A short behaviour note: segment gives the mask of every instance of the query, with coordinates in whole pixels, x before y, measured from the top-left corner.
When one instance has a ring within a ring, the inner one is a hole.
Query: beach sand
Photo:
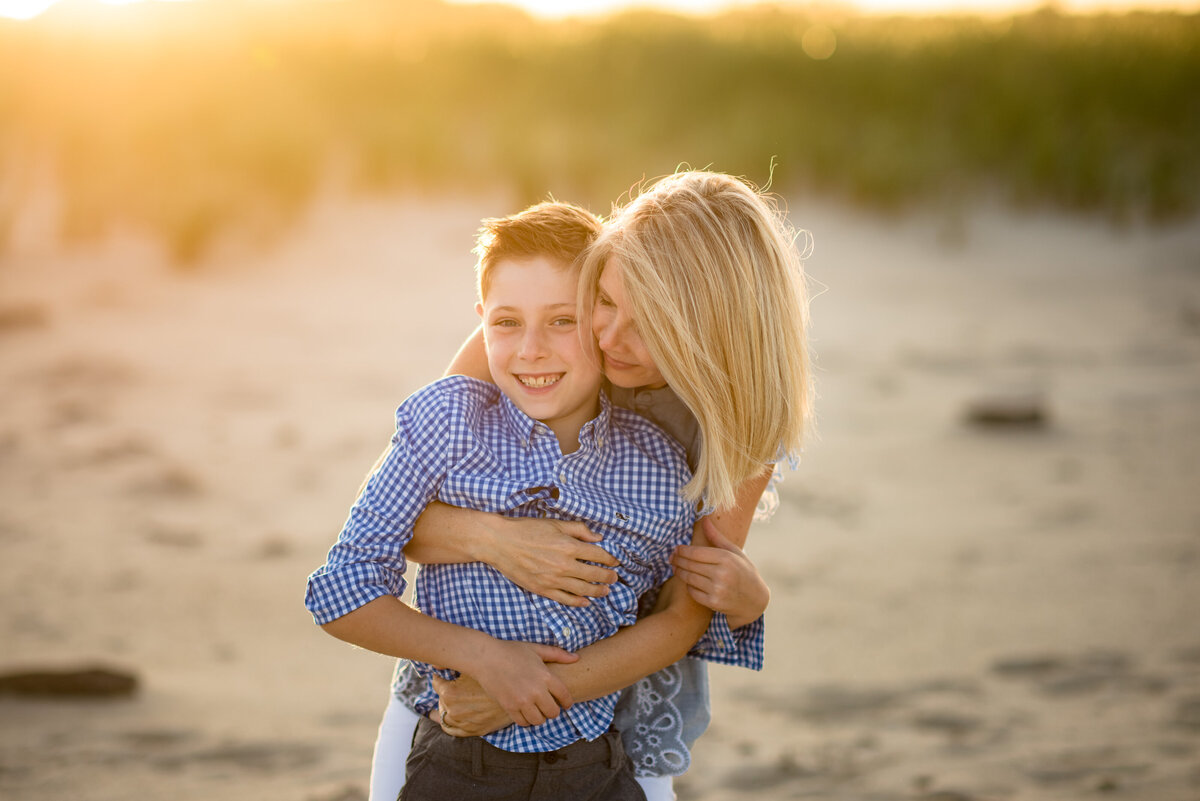
[[[882,219],[803,197],[791,203],[792,222],[812,232],[812,332],[819,394],[817,430],[798,469],[787,473],[776,518],[752,529],[748,549],[773,588],[765,670],[713,669],[714,722],[677,787],[681,800],[752,799],[1200,799],[1200,225],[1115,229],[1100,222],[987,208]],[[438,376],[474,323],[471,244],[479,218],[513,210],[503,198],[404,198],[328,200],[266,251],[231,243],[194,271],[172,269],[158,247],[131,235],[76,249],[60,245],[33,219],[16,226],[0,274],[0,673],[100,665],[135,675],[134,695],[81,700],[0,695],[0,797],[25,801],[147,799],[365,799],[374,730],[386,700],[391,660],[341,644],[316,629],[302,605],[305,576],[322,562],[365,473],[389,438],[394,407],[413,389]]]

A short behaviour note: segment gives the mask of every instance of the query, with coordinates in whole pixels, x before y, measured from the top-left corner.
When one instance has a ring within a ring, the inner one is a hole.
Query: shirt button
[[[561,631],[561,636],[565,639],[571,636],[572,630],[571,626],[564,626]]]

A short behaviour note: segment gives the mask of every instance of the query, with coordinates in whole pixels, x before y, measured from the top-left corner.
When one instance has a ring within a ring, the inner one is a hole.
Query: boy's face
[[[548,425],[554,431],[564,452],[576,450],[579,429],[597,413],[601,373],[595,355],[586,351],[578,329],[576,300],[577,272],[543,257],[500,261],[491,269],[491,282],[486,299],[476,306],[483,322],[489,366],[494,382],[525,414]]]

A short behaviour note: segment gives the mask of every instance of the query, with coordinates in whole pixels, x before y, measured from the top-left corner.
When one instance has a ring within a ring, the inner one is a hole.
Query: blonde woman
[[[575,663],[549,665],[578,701],[624,689],[615,721],[648,799],[674,799],[672,778],[688,769],[691,746],[710,721],[705,663],[684,656],[707,629],[725,634],[731,651],[756,650],[761,668],[763,619],[770,591],[742,551],[755,511],[770,506],[767,488],[777,461],[795,462],[812,412],[806,333],[806,292],[794,235],[771,198],[742,181],[720,173],[693,171],[666,176],[618,211],[588,251],[580,275],[581,330],[592,329],[602,354],[612,400],[653,420],[684,445],[694,476],[682,493],[708,513],[697,525],[693,545],[681,547],[673,560],[677,572],[637,624],[580,651]],[[434,503],[422,515],[406,554],[417,562],[483,561],[530,591],[576,606],[607,592],[613,559],[582,524],[551,520],[511,519]],[[396,798],[416,716],[403,701],[407,676],[402,664],[376,744],[371,801]],[[470,678],[436,685],[442,701],[432,714],[449,734],[482,735],[512,722]],[[457,355],[448,372],[490,379],[478,331]]]

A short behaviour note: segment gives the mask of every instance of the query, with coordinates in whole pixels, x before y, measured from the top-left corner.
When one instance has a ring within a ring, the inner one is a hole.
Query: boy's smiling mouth
[[[552,385],[558,382],[566,373],[554,373],[550,374],[533,375],[529,374],[515,374],[515,376],[522,385],[531,388],[544,388]]]

